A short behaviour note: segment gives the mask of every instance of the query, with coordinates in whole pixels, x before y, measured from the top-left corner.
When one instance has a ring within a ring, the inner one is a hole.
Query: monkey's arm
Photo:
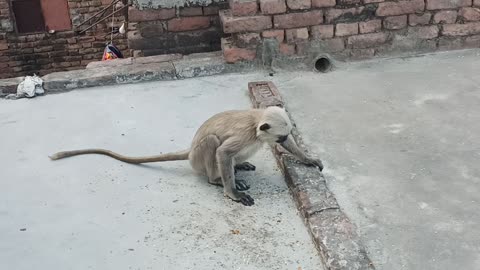
[[[286,149],[288,151],[294,155],[301,161],[306,164],[311,165],[318,166],[321,172],[323,169],[323,165],[320,159],[313,158],[306,156],[306,154],[299,148],[295,142],[292,137],[292,135],[289,135],[285,141],[285,142],[281,143],[280,145]]]

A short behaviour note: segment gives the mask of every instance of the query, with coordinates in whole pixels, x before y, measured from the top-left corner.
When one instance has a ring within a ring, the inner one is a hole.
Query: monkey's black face
[[[278,143],[282,143],[286,141],[288,137],[288,135],[284,135],[286,136],[279,136],[276,142]]]

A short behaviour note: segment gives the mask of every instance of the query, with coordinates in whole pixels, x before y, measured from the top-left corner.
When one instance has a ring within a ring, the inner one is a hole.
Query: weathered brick
[[[53,51],[53,46],[46,46],[42,47],[34,48],[34,52],[36,53],[45,52]]]
[[[245,16],[254,15],[258,12],[258,7],[257,0],[229,0],[229,6],[233,16]]]
[[[290,56],[295,54],[295,45],[283,43],[279,45],[279,50],[281,54]]]
[[[201,16],[203,15],[203,11],[202,7],[183,7],[179,9],[179,12],[180,16]]]
[[[337,5],[345,6],[346,5],[356,5],[361,4],[362,0],[337,0]]]
[[[447,10],[449,11],[440,11],[435,14],[433,19],[434,23],[439,24],[451,24],[456,22],[457,16],[457,11],[451,10]]]
[[[323,14],[321,10],[313,10],[308,12],[298,13],[293,13],[278,15],[274,15],[274,28],[296,28],[321,24],[323,21]]]
[[[464,44],[466,48],[479,48],[480,46],[480,35],[475,35],[477,36],[471,36],[466,38]]]
[[[206,15],[218,15],[219,9],[219,7],[217,6],[206,6],[208,7],[203,7],[203,14]]]
[[[356,49],[351,51],[350,54],[350,58],[353,60],[363,60],[372,58],[375,54],[375,50],[373,48],[369,48],[367,49]]]
[[[325,39],[332,38],[334,35],[334,25],[318,25],[316,26],[312,26],[311,29],[311,34],[314,39]]]
[[[175,18],[168,21],[167,26],[168,31],[176,32],[183,31],[187,31],[200,29],[207,28],[210,26],[210,18],[208,17],[203,16],[199,16],[197,17],[189,17]]]
[[[306,55],[308,51],[309,45],[307,42],[299,42],[295,44],[295,51],[297,55]]]
[[[426,9],[430,10],[447,9],[455,9],[455,8],[471,6],[472,4],[472,0],[426,0]]]
[[[290,43],[294,43],[298,41],[303,41],[308,40],[309,36],[308,29],[306,28],[299,28],[297,29],[289,29],[285,30],[285,34],[287,42]]]
[[[265,38],[275,38],[281,43],[283,42],[284,38],[284,30],[267,30],[262,32],[262,37]]]
[[[388,2],[380,3],[376,11],[376,16],[391,16],[422,12],[425,8],[425,4],[423,0],[413,0],[409,1]]]
[[[312,0],[312,7],[320,8],[325,7],[334,7],[336,4],[336,0]]]
[[[257,33],[241,33],[243,34],[239,34],[236,36],[236,40],[237,42],[235,43],[238,47],[243,48],[250,47],[259,43],[261,39],[259,34]]]
[[[311,0],[288,0],[286,1],[288,8],[289,8],[293,10],[297,10],[310,9],[312,5],[312,4]]]
[[[480,34],[480,22],[469,22],[471,23],[459,24],[447,24],[443,25],[442,34],[446,36],[465,36],[477,34]]]
[[[255,59],[256,57],[256,50],[254,49],[238,48],[231,45],[231,42],[224,38],[222,40],[222,49],[224,58],[227,63],[233,63],[244,60],[250,61]]]
[[[340,23],[336,25],[335,35],[338,36],[345,36],[354,35],[358,34],[359,29],[358,24],[359,23]]]
[[[335,38],[331,39],[327,39],[322,41],[322,43],[325,47],[325,50],[328,52],[339,52],[344,50],[345,48],[345,44],[343,38]]]
[[[331,9],[327,10],[325,15],[325,19],[327,23],[331,23],[339,19],[344,18],[358,18],[358,16],[366,9],[363,7],[355,7],[357,8],[339,9]]]
[[[274,14],[285,13],[286,11],[286,5],[285,0],[260,0],[260,9],[263,14]]]
[[[369,33],[376,32],[380,31],[382,26],[382,21],[377,19],[378,20],[372,20],[364,22],[360,22],[359,25],[359,32],[363,34],[365,33]]]
[[[399,16],[394,16],[388,17],[384,19],[384,28],[386,29],[395,30],[404,28],[407,24],[407,15],[403,15]]]
[[[410,27],[408,30],[407,34],[410,38],[419,39],[432,39],[438,37],[439,33],[439,30],[437,25],[432,25],[428,26],[422,26]]]
[[[386,0],[363,0],[364,5],[365,4],[376,3],[384,2]]]
[[[480,7],[480,0],[473,0],[473,6]]]
[[[464,45],[463,44],[463,40],[462,38],[454,37],[440,37],[438,41],[438,50],[450,50],[463,49]]]
[[[231,13],[227,10],[223,10],[219,12],[220,14],[220,19],[223,27],[223,31],[226,33],[249,32],[256,31],[260,31],[272,28],[272,20],[270,16],[260,16],[238,17],[233,17]]]
[[[147,21],[164,20],[173,18],[176,16],[176,12],[174,8],[168,9],[160,8],[162,9],[151,9],[139,10],[133,7],[129,7],[128,14],[129,18],[128,16],[130,22],[138,22]]]
[[[381,32],[377,33],[371,33],[348,37],[347,44],[353,48],[368,48],[377,46],[383,44],[387,41],[388,36],[387,33]]]
[[[478,8],[468,7],[466,8],[461,8],[458,13],[459,17],[465,21],[479,21],[480,19],[480,9]]]
[[[0,43],[0,51],[7,50],[9,47],[7,43]]]
[[[421,25],[425,25],[429,24],[431,18],[431,14],[429,13],[425,13],[421,15],[414,14],[410,14],[408,19],[409,21],[409,25],[412,26]]]

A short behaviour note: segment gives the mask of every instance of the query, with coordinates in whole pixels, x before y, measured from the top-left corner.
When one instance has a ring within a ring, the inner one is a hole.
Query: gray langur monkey
[[[271,144],[278,143],[305,164],[316,166],[323,171],[323,165],[320,159],[308,157],[296,144],[291,135],[292,124],[285,110],[275,105],[264,109],[236,110],[225,111],[212,116],[201,125],[195,134],[190,148],[182,151],[144,157],[128,157],[103,149],[88,149],[59,152],[49,157],[54,161],[62,158],[85,154],[103,154],[124,162],[135,164],[154,162],[181,160],[189,160],[191,167],[197,172],[207,176],[209,184],[223,186],[224,194],[233,200],[247,206],[254,205],[254,199],[249,195],[243,192],[250,188],[245,181],[235,179],[236,170],[255,170],[255,166],[245,161],[260,149],[264,143]]]

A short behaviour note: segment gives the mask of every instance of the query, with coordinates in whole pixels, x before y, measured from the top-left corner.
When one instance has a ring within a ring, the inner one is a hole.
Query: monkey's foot
[[[240,198],[240,202],[244,205],[246,206],[250,206],[254,205],[254,200],[250,195],[246,194],[245,194]]]
[[[226,193],[224,195],[232,199],[233,201],[242,203],[242,204],[246,206],[250,206],[254,205],[254,199],[249,195],[242,192],[235,191],[233,195]]]
[[[235,165],[235,169],[237,170],[252,171],[253,171],[257,168],[254,165],[248,162],[246,162],[239,164]]]
[[[237,179],[235,180],[236,188],[239,191],[245,191],[249,189],[250,187],[245,180],[240,180],[242,179],[238,180]]]

